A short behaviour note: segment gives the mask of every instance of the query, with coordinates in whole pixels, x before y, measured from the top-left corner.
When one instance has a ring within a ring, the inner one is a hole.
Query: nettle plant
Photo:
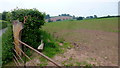
[[[36,9],[35,8],[33,9],[14,9],[12,12],[12,18],[11,16],[12,20],[19,20],[20,22],[24,22],[24,18],[24,17],[28,17],[26,18],[26,22],[24,23],[24,27],[22,31],[22,35],[21,40],[31,46],[35,48],[37,48],[38,45],[40,45],[41,38],[41,34],[40,29],[43,24],[44,26],[45,21],[44,20],[45,13],[40,12]]]

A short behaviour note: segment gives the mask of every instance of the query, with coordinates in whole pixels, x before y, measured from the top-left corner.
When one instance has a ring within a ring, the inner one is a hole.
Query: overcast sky
[[[27,9],[33,8],[37,8],[39,11],[44,12],[47,14],[50,14],[52,16],[56,16],[60,14],[64,14],[64,13],[77,16],[85,16],[83,17],[93,15],[101,16],[112,15],[118,15],[118,1],[120,0],[1,0],[0,3],[0,12],[7,11],[11,11],[11,9],[13,9],[17,7],[22,8],[29,8]]]

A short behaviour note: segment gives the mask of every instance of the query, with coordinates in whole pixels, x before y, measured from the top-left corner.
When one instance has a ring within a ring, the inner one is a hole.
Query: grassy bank
[[[41,30],[42,35],[41,33],[42,37],[43,35],[42,39],[44,43],[44,48],[42,52],[42,53],[51,58],[52,58],[58,54],[63,53],[64,53],[66,49],[71,47],[73,46],[68,43],[63,41],[65,40],[61,39],[58,39],[54,37],[54,36],[49,33],[45,31]],[[41,57],[40,56],[40,61],[43,63],[40,63],[40,66],[44,66],[47,65],[48,62],[45,58]],[[62,44],[62,46],[59,45]]]
[[[8,25],[6,32],[5,30],[5,34],[4,32],[0,40],[2,40],[2,47],[1,45],[2,49],[2,63],[3,65],[11,61],[13,56],[13,50],[12,52],[13,46],[12,42],[13,42],[12,29],[12,27],[9,23],[9,27]]]

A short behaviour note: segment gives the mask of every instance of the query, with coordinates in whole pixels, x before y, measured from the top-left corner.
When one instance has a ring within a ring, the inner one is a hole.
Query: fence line
[[[23,59],[22,59],[18,53],[17,53],[15,49],[13,49],[16,53],[17,55],[23,63],[24,63]]]
[[[19,66],[20,65],[21,65],[16,56],[14,55],[13,55]]]
[[[18,39],[17,39],[20,43],[24,45],[37,53],[51,62],[57,66],[57,67],[61,68],[59,64],[54,61],[42,53],[35,49],[23,42]]]
[[[32,61],[31,61],[30,57],[25,54],[13,41],[14,45],[16,45],[18,47],[25,57],[27,57],[32,63],[33,64],[36,66],[36,64]]]

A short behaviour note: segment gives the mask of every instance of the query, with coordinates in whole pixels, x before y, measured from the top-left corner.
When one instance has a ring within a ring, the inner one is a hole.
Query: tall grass
[[[64,39],[58,39],[54,37],[54,36],[47,32],[43,30],[41,30],[42,39],[44,43],[44,48],[42,52],[43,53],[47,56],[51,58],[53,58],[55,55],[63,53],[67,50],[65,49],[72,47],[72,45],[71,45],[63,40]],[[43,62],[39,65],[42,66],[46,66],[47,64],[47,60],[45,58],[41,57],[40,56],[40,61]],[[60,46],[59,43],[62,43],[63,45],[64,46]]]
[[[43,52],[46,56],[51,57],[52,57],[61,52],[60,49],[60,47],[55,38],[51,35],[45,31],[41,30],[43,42],[44,42],[44,48]]]

